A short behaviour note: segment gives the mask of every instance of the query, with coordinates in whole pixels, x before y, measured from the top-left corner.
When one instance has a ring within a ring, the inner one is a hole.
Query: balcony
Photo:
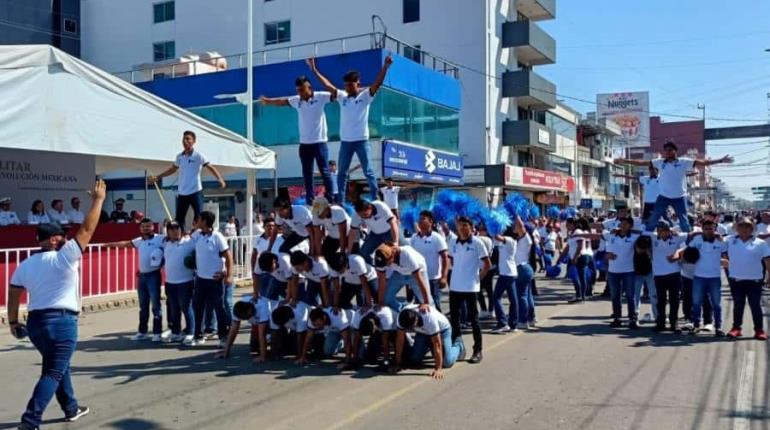
[[[533,21],[548,20],[555,18],[556,10],[555,0],[513,0],[516,5],[516,9],[518,13]]]
[[[515,55],[518,62],[532,66],[534,65],[553,64],[556,60],[556,44],[555,39],[545,32],[537,25],[530,21],[520,21],[506,22],[503,24],[502,41],[504,48],[514,48]]]
[[[553,130],[543,125],[531,120],[517,120],[515,121],[507,120],[503,122],[503,128],[502,141],[504,146],[510,146],[523,149],[530,148],[545,150],[553,153],[556,149],[556,135]]]
[[[531,70],[522,69],[515,71],[508,71],[503,74],[503,86],[502,97],[516,97],[518,106],[522,108],[533,110],[544,110],[556,107],[556,86],[552,83]]]

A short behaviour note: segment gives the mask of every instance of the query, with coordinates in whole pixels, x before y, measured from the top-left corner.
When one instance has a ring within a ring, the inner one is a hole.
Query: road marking
[[[738,389],[734,414],[734,430],[749,430],[751,420],[755,362],[755,351],[751,350],[747,350],[744,357]]]
[[[408,385],[356,412],[349,415],[344,419],[328,427],[327,430],[338,430],[370,413],[379,409],[406,394],[433,380],[426,375],[420,380]],[[492,351],[505,344],[522,335],[524,331],[518,331],[508,335],[502,340],[484,349],[487,352]],[[566,306],[545,319],[548,320],[561,315],[575,308],[576,307]],[[451,372],[457,369],[464,369],[473,366],[467,365],[465,366],[454,366],[448,369],[444,369],[445,378]]]

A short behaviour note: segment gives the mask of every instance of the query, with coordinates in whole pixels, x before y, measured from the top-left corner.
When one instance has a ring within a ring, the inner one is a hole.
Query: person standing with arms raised
[[[41,247],[41,252],[31,255],[18,266],[11,279],[8,306],[9,331],[17,338],[22,338],[27,331],[30,339],[42,357],[42,372],[21,420],[20,429],[35,429],[40,426],[43,414],[49,402],[55,395],[65,415],[64,421],[73,422],[89,412],[89,408],[79,404],[75,397],[70,374],[70,361],[75,350],[77,341],[77,327],[80,308],[78,300],[79,267],[83,252],[94,234],[106,195],[106,186],[104,180],[98,180],[90,193],[92,203],[83,223],[73,239],[67,240],[64,230],[57,224],[43,224],[37,227],[37,239]],[[19,305],[23,289],[29,294],[27,327],[19,323]]]
[[[315,63],[315,59],[309,59],[308,63],[311,69],[323,86],[330,92],[332,101],[336,100],[340,105],[340,132],[341,144],[339,154],[338,188],[340,195],[337,203],[341,203],[347,200],[347,185],[349,170],[353,155],[357,155],[369,186],[370,200],[378,200],[378,189],[376,176],[370,164],[370,151],[368,123],[369,115],[369,107],[379,89],[383,83],[388,70],[394,61],[388,54],[379,73],[370,87],[362,89],[360,82],[360,74],[356,71],[349,71],[343,76],[344,90],[340,90],[319,71]]]
[[[218,181],[221,189],[226,187],[226,182],[220,173],[208,160],[204,155],[194,149],[196,141],[196,136],[194,132],[189,130],[184,132],[182,141],[184,150],[177,155],[173,165],[159,175],[148,177],[148,182],[153,185],[163,178],[171,175],[179,171],[178,188],[176,203],[176,210],[175,219],[183,228],[185,224],[185,217],[191,206],[195,217],[200,215],[203,204],[201,173],[202,168],[206,167]]]

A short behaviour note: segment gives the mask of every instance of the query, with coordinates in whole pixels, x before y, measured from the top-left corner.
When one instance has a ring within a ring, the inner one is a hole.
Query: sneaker
[[[200,346],[205,344],[206,340],[207,339],[203,336],[199,337],[195,337],[191,346]]]
[[[676,334],[682,334],[682,329],[677,326],[676,324],[672,324],[670,327],[672,332],[673,332]]]
[[[74,414],[65,416],[64,421],[69,422],[73,422],[86,415],[90,412],[90,409],[86,406],[79,406]]]
[[[165,339],[170,337],[173,335],[171,330],[166,330],[161,333],[161,338]]]
[[[620,319],[615,319],[610,323],[610,327],[613,328],[617,328],[622,326],[622,323]]]
[[[649,313],[645,313],[639,322],[642,323],[649,323],[654,322],[654,321],[651,314]]]
[[[714,330],[715,337],[723,337],[725,336],[725,332],[721,329],[718,328]]]
[[[22,423],[17,426],[17,429],[20,430],[39,430],[39,427],[34,427],[30,425],[25,423]]]
[[[223,339],[225,338],[221,339],[220,338],[218,345],[219,349],[224,349],[227,345],[227,339]]]
[[[191,335],[187,335],[183,337],[182,341],[181,341],[184,346],[191,346],[195,345],[195,341],[193,336]]]
[[[700,327],[696,325],[695,324],[690,332],[690,335],[696,335],[702,331],[704,330]]]
[[[768,337],[764,330],[759,329],[761,330],[755,330],[755,333],[754,338],[761,341],[767,341],[768,339]]]
[[[161,342],[162,340],[162,339],[161,335],[157,334],[156,334],[152,336],[151,341],[154,342]]]
[[[685,330],[689,331],[693,330],[694,326],[692,322],[689,320],[685,319],[685,321],[683,325],[682,324],[682,329]]]
[[[538,322],[537,318],[531,319],[528,323],[530,327],[536,327]]]
[[[511,329],[509,325],[505,325],[503,326],[502,326],[492,330],[493,333],[502,334],[507,333],[511,331]]]
[[[172,336],[163,337],[161,334],[160,341],[160,342],[166,344],[170,343],[175,342],[175,339],[176,335],[170,335]]]
[[[131,337],[130,340],[135,341],[144,341],[150,339],[150,336],[145,333],[137,333]]]
[[[742,336],[742,332],[740,328],[733,328],[727,333],[727,337],[733,338],[737,338]]]
[[[209,339],[213,338],[215,335],[213,331],[206,331],[203,333],[203,337],[208,340]]]
[[[708,332],[714,332],[715,328],[713,324],[707,324],[703,326],[703,331]]]
[[[574,298],[570,300],[569,299],[567,303],[570,304],[574,304],[581,303],[583,300],[579,298]]]
[[[479,350],[478,352],[474,352],[470,359],[467,361],[472,364],[476,364],[480,363],[483,359],[483,355]]]
[[[666,326],[663,324],[656,324],[656,326],[652,329],[656,332],[662,332],[666,330]]]
[[[631,321],[629,324],[629,329],[630,329],[634,330],[639,329],[639,323],[638,325],[637,321]]]

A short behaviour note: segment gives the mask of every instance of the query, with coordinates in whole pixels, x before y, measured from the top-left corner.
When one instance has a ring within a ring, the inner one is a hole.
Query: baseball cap
[[[751,218],[747,217],[743,217],[737,222],[736,226],[748,226],[753,227],[754,225],[754,223]]]
[[[117,204],[121,204],[125,203],[125,199],[121,198],[119,198],[113,202]]]
[[[320,214],[324,212],[330,205],[328,200],[324,197],[318,197],[313,200],[312,208],[311,212],[314,217],[320,217]]]
[[[45,241],[54,236],[66,236],[66,233],[63,229],[60,224],[53,222],[55,223],[50,223],[40,224],[37,228],[36,233],[37,241],[40,242]]]
[[[387,266],[388,262],[393,256],[393,251],[391,247],[386,244],[381,244],[376,250],[374,255],[374,259],[373,263],[376,268],[383,268]]]
[[[11,202],[11,198],[6,196],[7,197],[4,197],[0,198],[0,204],[5,203],[9,203]]]

